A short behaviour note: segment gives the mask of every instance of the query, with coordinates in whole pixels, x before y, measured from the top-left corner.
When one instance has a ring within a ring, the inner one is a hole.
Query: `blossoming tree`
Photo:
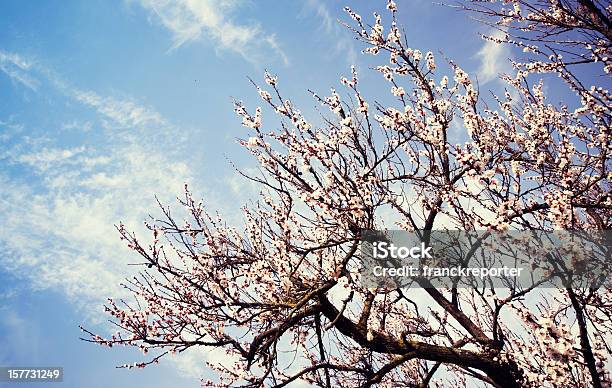
[[[456,229],[467,230],[605,230],[611,226],[610,171],[610,91],[590,83],[609,83],[612,66],[610,9],[595,0],[476,1],[461,5],[501,32],[484,38],[521,47],[526,60],[514,63],[515,74],[501,75],[506,84],[505,95],[483,98],[474,80],[456,63],[409,47],[396,21],[396,5],[389,0],[387,16],[375,14],[371,25],[347,7],[352,32],[365,46],[364,53],[380,57],[381,87],[390,88],[392,101],[386,105],[370,100],[361,90],[356,69],[328,96],[312,95],[328,112],[318,119],[306,118],[291,100],[281,94],[278,79],[266,72],[264,86],[256,86],[263,103],[253,111],[238,101],[234,109],[252,134],[240,143],[257,159],[261,174],[244,176],[261,187],[260,202],[244,209],[244,226],[234,227],[196,201],[187,187],[180,203],[189,213],[188,220],[176,220],[169,207],[161,207],[164,217],[149,225],[154,238],[146,244],[120,225],[121,238],[146,261],[141,274],[125,282],[139,303],[109,300],[106,309],[120,330],[106,339],[88,331],[88,340],[107,346],[124,345],[140,347],[149,357],[131,366],[144,367],[159,360],[168,353],[203,347],[224,349],[226,363],[209,363],[216,376],[204,385],[286,386],[299,380],[316,386],[460,386],[474,381],[497,387],[610,386],[610,343],[612,294],[608,288],[537,290],[533,288],[499,289],[383,289],[362,287],[354,267],[360,230],[389,227],[410,230]],[[542,77],[558,75],[575,98],[564,105],[546,99]],[[265,127],[264,114],[280,116],[278,129]],[[448,139],[450,130],[461,131],[463,140],[455,144]],[[389,213],[395,225],[385,225]]]

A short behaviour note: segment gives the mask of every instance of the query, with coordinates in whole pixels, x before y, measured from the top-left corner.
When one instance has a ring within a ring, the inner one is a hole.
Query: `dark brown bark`
[[[407,359],[420,359],[456,365],[466,368],[471,368],[479,370],[486,374],[497,386],[507,388],[521,388],[520,373],[516,365],[493,361],[493,356],[472,351],[446,346],[435,345],[423,342],[393,338],[382,333],[373,332],[371,339],[368,339],[367,327],[358,324],[341,314],[325,295],[321,294],[319,297],[322,314],[329,320],[335,320],[335,328],[344,335],[352,339],[358,344],[375,352],[403,356]]]
[[[601,388],[602,385],[600,377],[596,367],[596,362],[590,343],[588,335],[587,323],[584,314],[583,307],[578,300],[577,296],[571,288],[566,288],[576,315],[576,319],[578,324],[580,337],[581,351],[590,374],[592,383],[594,388]]]

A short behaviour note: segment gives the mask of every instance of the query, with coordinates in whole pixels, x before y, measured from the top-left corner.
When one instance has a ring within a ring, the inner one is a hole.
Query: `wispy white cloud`
[[[7,121],[0,120],[0,129],[2,129],[0,132],[0,142],[8,141],[9,139],[23,131],[24,128],[22,124],[16,123],[10,118]],[[1,158],[1,152],[0,155]]]
[[[244,2],[240,0],[139,0],[140,5],[151,11],[155,17],[173,34],[173,43],[171,49],[175,49],[190,41],[197,41],[203,39],[210,39],[217,49],[236,52],[251,62],[257,62],[258,52],[264,49],[272,50],[286,65],[290,62],[277,42],[275,36],[264,31],[259,24],[241,24],[234,21],[231,16]]]
[[[334,43],[333,48],[336,53],[340,53],[346,56],[347,62],[351,65],[356,65],[358,53],[355,47],[353,39],[349,37],[344,29],[332,15],[325,2],[318,0],[307,0],[304,4],[304,11],[313,15],[318,18],[321,28]]]
[[[324,3],[318,0],[307,0],[306,3],[308,8],[310,8],[320,19],[321,25],[324,29],[328,33],[332,32],[335,25],[335,21],[327,7]]]
[[[194,182],[189,166],[183,162],[171,160],[157,148],[131,141],[112,144],[113,151],[103,156],[96,156],[96,150],[87,148],[78,153],[73,150],[44,150],[16,157],[20,159],[27,159],[37,166],[41,163],[45,168],[42,190],[11,180],[0,174],[0,212],[3,216],[3,226],[0,230],[0,248],[4,253],[0,258],[0,262],[5,269],[25,278],[33,288],[59,290],[93,322],[100,322],[100,303],[110,296],[117,298],[128,296],[119,285],[122,280],[132,274],[136,267],[128,267],[128,263],[138,262],[138,258],[120,241],[114,226],[120,221],[146,239],[149,235],[142,223],[155,208],[154,195],[170,204],[186,182]],[[168,359],[182,374],[196,379],[205,375],[206,362],[232,364],[223,351],[214,352],[204,348],[192,350]]]
[[[62,123],[61,128],[63,130],[77,130],[81,131],[86,132],[90,131],[92,129],[92,125],[91,121],[85,120],[87,121],[70,120],[72,121]]]
[[[246,178],[235,171],[230,176],[225,177],[224,181],[230,193],[235,196],[236,200],[246,203],[257,199],[262,188],[255,182]],[[258,176],[261,172],[258,168],[252,167],[243,167],[239,170],[244,174],[251,176]]]
[[[282,61],[284,65],[289,65],[289,59],[287,55],[285,54],[277,40],[276,35],[274,34],[270,34],[265,37],[266,44],[267,43],[271,49],[275,52]]]
[[[167,120],[156,110],[130,97],[103,96],[89,90],[81,90],[62,85],[63,92],[84,106],[95,109],[102,126],[106,130],[109,137],[116,141],[129,141],[141,144],[157,144],[160,148],[165,142],[173,146],[161,149],[169,158],[185,144],[186,134]]]
[[[90,107],[94,108],[102,115],[107,118],[112,120],[111,126],[119,126],[122,128],[137,128],[148,125],[164,125],[165,121],[159,113],[149,108],[142,106],[131,100],[121,100],[111,97],[104,97],[99,95],[92,91],[72,90],[72,94],[76,100]]]
[[[59,91],[53,98],[65,98],[56,105],[77,105],[87,112],[87,121],[77,116],[57,126],[57,132],[80,130],[81,123],[87,123],[88,137],[96,137],[101,142],[82,142],[68,146],[48,133],[42,138],[33,138],[27,125],[10,120],[0,121],[0,127],[12,128],[8,141],[0,142],[0,157],[2,163],[19,169],[19,176],[10,175],[9,169],[0,170],[0,213],[4,222],[0,231],[0,266],[18,276],[35,289],[50,289],[60,291],[92,322],[100,321],[100,304],[108,297],[127,297],[119,283],[139,268],[127,265],[138,260],[119,238],[114,226],[120,222],[146,239],[149,234],[142,222],[155,213],[155,196],[170,205],[181,192],[185,183],[196,183],[182,139],[184,132],[154,109],[128,97],[104,96],[94,91],[76,89],[58,78],[44,80]],[[212,353],[204,348],[172,358],[172,362],[181,373],[198,378],[205,372],[205,361],[222,362],[224,355]],[[39,65],[37,71],[24,65],[24,73],[32,72],[43,79],[46,73]]]
[[[133,230],[143,232],[142,222],[154,206],[154,194],[170,202],[181,189],[184,183],[190,181],[190,171],[184,163],[170,160],[163,153],[146,145],[130,141],[111,144],[109,152],[81,147],[73,149],[44,149],[15,155],[13,163],[20,163],[23,168],[31,167],[34,174],[41,174],[43,179],[34,185],[0,177],[0,211],[3,215],[3,227],[0,233],[0,244],[6,253],[1,259],[4,266],[27,278],[35,288],[62,290],[70,299],[83,307],[100,303],[104,297],[121,294],[119,283],[129,272],[127,264],[135,259],[119,240],[114,225],[123,220]]]
[[[508,73],[513,69],[509,60],[511,56],[511,51],[509,46],[504,44],[500,44],[486,39],[483,45],[476,55],[480,62],[478,70],[477,71],[478,79],[483,85],[498,78],[501,73]],[[494,38],[500,38],[504,36],[506,32],[499,30],[495,30],[488,34],[488,35]]]
[[[127,265],[130,253],[120,242],[114,225],[122,221],[137,231],[143,231],[142,223],[155,205],[154,195],[171,202],[193,175],[184,161],[173,158],[182,145],[180,131],[155,110],[140,104],[134,99],[100,95],[94,92],[72,88],[59,80],[46,80],[60,92],[53,98],[65,98],[64,103],[80,105],[85,111],[92,110],[96,113],[97,124],[75,118],[67,125],[58,123],[57,132],[80,126],[74,123],[85,122],[87,127],[98,126],[91,136],[99,136],[102,141],[92,143],[83,138],[81,144],[63,145],[55,140],[50,132],[39,138],[24,130],[24,125],[13,121],[0,122],[2,126],[18,127],[19,131],[10,133],[10,142],[0,144],[0,156],[4,164],[16,167],[19,171],[18,180],[6,170],[0,171],[0,212],[3,216],[3,226],[0,230],[0,245],[4,254],[0,255],[0,261],[4,267],[28,279],[34,287],[63,290],[70,299],[82,305],[98,305],[105,297],[120,293],[119,282],[129,271]],[[23,72],[22,77],[32,77],[31,73],[44,78],[45,72],[18,54],[4,55],[1,60],[12,63]],[[161,136],[172,138],[173,142],[152,141]]]
[[[23,153],[16,156],[16,161],[18,162],[27,164],[40,171],[45,171],[59,162],[64,161],[84,152],[85,148],[84,146],[73,148],[72,149],[44,148],[39,151],[27,153]]]
[[[0,50],[0,70],[10,77],[13,80],[22,84],[32,90],[36,91],[39,83],[36,79],[29,74],[28,71],[32,66],[32,62],[15,53],[7,52]]]

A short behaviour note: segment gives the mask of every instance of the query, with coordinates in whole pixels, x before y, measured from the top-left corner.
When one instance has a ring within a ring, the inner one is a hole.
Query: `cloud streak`
[[[32,90],[36,91],[38,87],[39,82],[28,73],[28,71],[32,66],[32,62],[17,54],[0,50],[0,70],[10,77],[13,80],[23,85]]]
[[[172,205],[186,183],[197,184],[206,192],[206,186],[196,180],[189,153],[185,152],[184,131],[169,121],[156,110],[133,99],[102,95],[94,91],[71,87],[60,78],[38,65],[33,66],[21,56],[15,54],[10,61],[23,70],[25,76],[37,77],[56,90],[41,89],[36,98],[51,99],[54,106],[74,106],[87,120],[77,114],[67,123],[60,118],[55,132],[47,131],[41,136],[35,136],[26,123],[0,121],[4,136],[0,137],[0,163],[8,168],[0,169],[0,212],[3,216],[3,226],[0,230],[0,265],[35,289],[60,291],[91,322],[100,323],[100,305],[108,297],[120,298],[129,296],[119,284],[140,268],[127,265],[139,261],[119,238],[114,226],[121,222],[144,239],[151,235],[142,222],[155,214],[155,195],[164,203]],[[170,358],[178,370],[195,378],[204,375],[205,362],[229,362],[223,355],[210,353],[207,349],[199,349]],[[68,145],[62,138],[66,133],[75,134],[84,132],[87,136],[75,136]]]
[[[476,55],[480,62],[477,72],[478,78],[481,83],[485,84],[497,79],[501,73],[509,73],[512,69],[509,59],[511,56],[511,51],[508,45],[500,44],[486,39],[483,45]],[[495,30],[488,35],[496,39],[502,38],[505,34],[505,32],[500,30]]]
[[[48,83],[56,87],[59,94],[46,94],[43,99],[58,99],[53,105],[77,104],[85,115],[91,117],[91,110],[95,113],[94,124],[88,124],[91,133],[69,146],[60,140],[66,131],[78,132],[80,127],[58,123],[55,134],[52,129],[41,136],[32,135],[25,124],[0,122],[1,127],[18,126],[19,130],[6,131],[0,141],[0,159],[7,168],[0,170],[0,211],[3,215],[3,227],[0,231],[0,261],[5,268],[28,279],[35,288],[61,290],[80,307],[97,306],[107,296],[121,294],[120,281],[128,272],[129,252],[120,241],[114,227],[121,220],[136,231],[143,231],[143,224],[155,202],[155,194],[165,201],[171,201],[193,177],[184,159],[175,158],[182,146],[182,132],[162,117],[160,113],[133,100],[100,95],[93,91],[71,88],[61,81]],[[45,79],[45,70],[16,54],[7,55],[3,53],[3,62],[9,62],[22,71],[24,77]],[[163,137],[174,141],[158,141]]]
[[[356,65],[358,57],[358,53],[355,48],[354,41],[350,38],[332,15],[324,2],[319,0],[307,0],[304,5],[304,10],[309,13],[314,14],[319,20],[321,28],[336,44],[332,47],[336,53],[340,53],[346,55],[346,59],[349,65]]]
[[[173,36],[172,50],[192,41],[198,41],[204,39],[210,39],[218,50],[231,51],[239,54],[251,62],[257,62],[258,52],[262,50],[271,50],[285,65],[289,65],[289,59],[277,42],[274,34],[266,33],[259,24],[240,24],[232,20],[231,16],[243,2],[238,0],[140,0],[139,2],[142,7],[152,12],[165,28],[169,30]]]

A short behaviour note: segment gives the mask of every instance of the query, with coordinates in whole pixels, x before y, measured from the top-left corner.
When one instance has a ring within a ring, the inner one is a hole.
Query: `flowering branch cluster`
[[[281,94],[277,77],[265,72],[265,86],[255,85],[263,104],[253,110],[236,100],[235,111],[252,133],[240,142],[257,160],[262,174],[246,176],[263,189],[259,203],[243,208],[244,227],[230,227],[222,217],[207,212],[187,188],[179,203],[189,212],[189,220],[179,223],[168,208],[161,206],[164,217],[149,225],[154,240],[147,245],[120,225],[121,238],[145,260],[146,269],[124,285],[136,296],[137,305],[110,300],[106,308],[120,332],[106,339],[91,333],[89,340],[104,345],[129,345],[156,352],[153,363],[168,352],[181,352],[198,345],[225,349],[227,362],[210,363],[219,378],[204,385],[284,386],[298,380],[320,386],[427,386],[435,381],[462,385],[471,378],[497,387],[542,386],[604,386],[611,383],[604,364],[610,361],[610,290],[604,287],[586,290],[562,289],[536,303],[526,303],[534,289],[437,290],[423,281],[420,299],[407,290],[368,289],[360,285],[356,256],[361,231],[394,222],[399,228],[412,231],[440,229],[599,230],[611,227],[609,93],[601,88],[586,88],[572,70],[573,62],[563,62],[561,54],[515,64],[518,74],[503,76],[509,91],[493,98],[494,108],[488,107],[471,77],[451,60],[445,71],[434,54],[409,47],[398,25],[396,4],[389,0],[390,23],[386,27],[377,13],[369,26],[358,13],[345,8],[353,23],[348,26],[365,46],[365,53],[386,58],[377,69],[389,89],[394,103],[387,105],[369,100],[360,87],[357,69],[341,81],[344,92],[332,89],[328,96],[311,95],[326,111],[318,122],[309,121],[291,100]],[[513,8],[473,8],[505,27],[519,22],[517,29],[559,53],[541,37],[564,27],[585,38],[583,43],[555,40],[559,47],[588,50],[590,63],[609,71],[609,28],[580,2],[581,19],[567,17],[562,1],[551,1],[548,8],[521,1],[509,1]],[[546,100],[543,81],[532,81],[532,75],[550,71],[567,81],[579,104],[575,109]],[[267,111],[281,119],[277,130],[264,130]],[[462,142],[450,142],[451,131],[462,131]],[[540,57],[544,51],[530,43],[529,51]]]

